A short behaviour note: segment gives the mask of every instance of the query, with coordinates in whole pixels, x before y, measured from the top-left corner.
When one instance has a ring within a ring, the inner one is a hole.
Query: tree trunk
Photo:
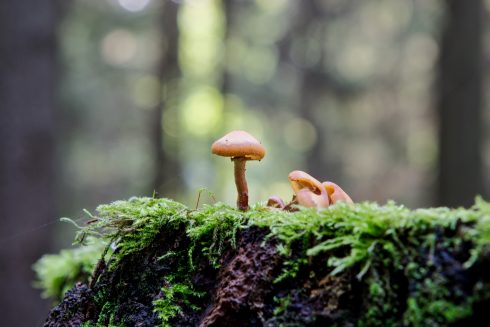
[[[312,43],[321,43],[324,38],[324,26],[325,22],[328,18],[328,13],[317,4],[316,0],[307,0],[297,4],[297,11],[290,38],[288,42],[291,48],[294,41],[298,41],[301,45],[301,50],[296,47],[296,65],[299,65],[298,70],[300,78],[300,84],[298,106],[298,114],[313,125],[316,133],[316,140],[311,149],[308,150],[305,157],[307,172],[322,180],[329,178],[340,179],[340,170],[333,160],[327,160],[328,146],[326,140],[328,132],[325,129],[325,125],[322,121],[328,118],[326,113],[321,113],[321,117],[319,117],[318,104],[322,101],[322,97],[329,92],[335,93],[335,89],[332,81],[323,68],[324,52],[323,48],[319,49],[318,57],[312,59],[309,49]],[[295,50],[290,48],[290,52]]]
[[[228,46],[228,40],[230,39],[230,35],[233,35],[233,21],[237,8],[237,3],[232,0],[224,0],[222,3],[222,8],[225,21],[224,26],[224,38],[223,36],[224,48],[223,57],[221,69],[222,69],[222,74],[220,87],[221,93],[224,97],[225,102],[227,96],[231,91],[231,77],[228,71],[227,63],[227,59],[229,55]]]
[[[39,324],[47,309],[46,303],[42,302],[38,291],[31,287],[34,277],[31,268],[32,263],[47,251],[49,238],[48,228],[37,228],[54,219],[54,153],[55,61],[56,42],[55,33],[57,9],[54,1],[27,1],[2,1],[0,6],[0,187],[0,306],[2,314],[0,318],[1,326],[34,326]],[[34,228],[35,232],[25,233]]]
[[[155,190],[168,196],[177,194],[182,184],[179,168],[178,159],[178,145],[176,140],[164,142],[164,135],[162,127],[162,122],[165,114],[166,118],[176,122],[178,118],[177,111],[177,102],[179,90],[179,82],[180,72],[178,58],[179,43],[178,16],[179,5],[174,1],[166,1],[163,7],[163,11],[161,17],[161,31],[164,42],[164,46],[158,71],[162,93],[159,102],[153,111],[154,113],[151,119],[152,133],[155,154],[156,168],[155,177],[153,185]]]
[[[311,211],[295,214],[275,211],[277,216],[269,220],[270,226],[254,226],[252,221],[247,222],[234,211],[219,212],[211,208],[200,212],[200,220],[187,214],[180,205],[176,212],[167,199],[133,200],[109,208],[111,218],[101,214],[111,227],[124,221],[125,225],[118,231],[113,230],[110,239],[117,235],[121,238],[107,264],[100,260],[90,282],[81,279],[51,311],[45,323],[45,327],[92,325],[103,326],[251,326],[488,326],[487,309],[490,304],[489,247],[478,248],[485,237],[479,224],[486,218],[480,209],[445,212],[437,211],[413,212],[391,205],[384,207],[361,205],[351,209],[345,207],[321,218],[335,219],[337,223],[325,224]],[[150,243],[148,238],[155,229],[154,221],[160,226]],[[131,211],[142,216],[117,218]],[[249,217],[261,217],[263,209],[254,211]],[[284,244],[287,237],[293,238],[289,246]],[[477,220],[467,221],[476,215],[483,215]],[[140,227],[126,228],[132,222]],[[398,223],[401,218],[407,219],[405,224]],[[134,252],[123,255],[131,247]],[[143,241],[145,246],[134,246]],[[196,229],[200,234],[196,240]]]
[[[483,192],[482,173],[481,142],[482,74],[482,35],[483,9],[481,0],[462,1],[454,0],[447,0],[447,16],[441,42],[441,52],[439,64],[438,99],[439,129],[439,162],[438,201],[440,205],[454,206],[471,206],[474,202],[474,197]]]

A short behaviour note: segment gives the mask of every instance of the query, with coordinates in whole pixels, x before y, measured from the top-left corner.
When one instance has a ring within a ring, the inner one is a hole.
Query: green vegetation
[[[275,283],[294,278],[308,267],[308,262],[314,257],[325,258],[325,264],[331,276],[351,272],[366,288],[365,306],[360,324],[370,326],[396,324],[395,320],[380,320],[381,317],[400,317],[407,325],[443,325],[471,314],[473,301],[489,296],[488,286],[478,284],[473,296],[466,296],[464,292],[450,287],[451,280],[444,272],[437,256],[441,249],[451,254],[458,253],[464,245],[470,247],[466,262],[460,269],[470,269],[490,242],[490,205],[479,198],[471,209],[436,208],[411,210],[391,202],[385,205],[365,202],[353,205],[339,203],[321,211],[305,209],[295,212],[271,211],[258,204],[245,213],[220,203],[193,211],[178,203],[167,199],[147,198],[133,198],[126,201],[120,201],[97,207],[96,221],[81,228],[76,236],[82,247],[70,252],[63,251],[57,256],[46,256],[36,265],[39,278],[38,285],[44,288],[46,295],[60,295],[60,286],[52,286],[55,280],[64,280],[63,291],[75,281],[76,271],[82,266],[67,253],[80,253],[91,248],[91,259],[100,257],[104,246],[95,249],[98,255],[94,255],[93,240],[97,236],[102,243],[115,242],[118,249],[111,254],[110,268],[114,269],[124,257],[150,246],[162,230],[185,231],[190,243],[186,253],[168,252],[158,260],[168,260],[177,256],[179,268],[168,277],[159,297],[153,304],[164,326],[185,307],[198,310],[191,300],[204,295],[193,287],[190,276],[195,269],[194,263],[204,259],[218,269],[221,255],[226,246],[236,247],[235,237],[238,230],[255,226],[269,230],[268,239],[273,238],[279,241],[278,252],[283,258],[283,270],[275,279]],[[397,312],[399,297],[395,278],[402,278],[408,281],[410,289],[401,307],[406,308],[404,312]],[[286,311],[291,299],[287,298],[275,300],[277,307],[274,312],[280,314]],[[50,264],[67,267],[62,271],[70,273],[71,278],[62,279],[62,272],[49,268]],[[109,318],[113,309],[109,303],[101,310]],[[89,271],[95,265],[93,260],[83,268]]]
[[[99,239],[90,236],[86,241],[85,245],[77,248],[61,250],[59,254],[53,255],[45,255],[34,264],[33,268],[37,274],[38,278],[34,285],[43,290],[42,297],[55,299],[57,301],[61,300],[65,292],[72,288],[77,281],[87,282],[93,271],[98,259],[106,246],[105,242]]]
[[[110,242],[117,241],[118,252],[113,261],[114,266],[118,263],[121,258],[132,253],[143,249],[150,245],[162,228],[176,228],[180,222],[184,220],[186,215],[187,210],[184,205],[178,203],[167,199],[143,198],[133,198],[128,201],[117,201],[108,205],[100,205],[97,209],[98,215],[92,223],[80,229],[77,234],[75,241],[81,244],[87,236],[94,236]]]
[[[187,306],[194,310],[199,310],[199,307],[191,303],[187,298],[194,297],[200,297],[204,295],[204,293],[193,290],[192,287],[186,284],[170,284],[167,286],[162,287],[163,296],[153,302],[155,310],[159,315],[162,321],[162,327],[172,326],[168,322],[178,314],[183,312],[181,305]]]

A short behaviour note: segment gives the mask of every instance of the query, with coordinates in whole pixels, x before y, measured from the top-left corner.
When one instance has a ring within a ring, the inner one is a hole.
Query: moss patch
[[[258,324],[270,325],[353,324],[365,326],[414,325],[442,326],[467,320],[477,315],[481,304],[490,298],[490,281],[481,270],[488,265],[490,237],[490,204],[479,199],[471,209],[438,208],[411,210],[391,202],[383,206],[373,203],[347,205],[340,203],[322,211],[304,209],[296,212],[270,211],[259,204],[244,213],[222,204],[192,210],[174,201],[154,198],[133,198],[98,207],[91,223],[80,229],[76,237],[81,249],[86,249],[85,241],[93,236],[106,244],[114,244],[115,251],[106,255],[107,265],[92,283],[94,309],[87,319],[95,325],[125,325],[145,321],[152,325],[158,324],[175,326],[189,324],[222,325],[240,318]],[[38,269],[41,286],[48,290],[52,277],[45,259],[43,269]],[[231,301],[227,296],[230,285],[240,285],[239,296]],[[56,259],[66,261],[61,253]],[[139,271],[137,277],[130,274]]]
[[[71,249],[67,249],[61,250],[59,254],[51,255],[45,255],[32,266],[37,275],[38,279],[34,284],[34,286],[43,290],[42,296],[46,298],[51,298],[55,301],[60,302],[66,292],[74,286],[76,282],[80,282],[87,283],[107,243],[94,237],[89,237],[84,243],[84,245]]]

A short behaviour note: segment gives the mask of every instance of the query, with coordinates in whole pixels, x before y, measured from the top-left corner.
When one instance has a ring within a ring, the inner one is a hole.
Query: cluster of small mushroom
[[[272,196],[268,199],[267,206],[287,210],[291,210],[294,205],[300,205],[305,207],[321,209],[341,201],[348,203],[353,203],[352,199],[337,184],[328,181],[322,183],[310,175],[302,171],[296,170],[287,175],[294,193],[292,201],[286,205],[278,196]]]
[[[245,165],[247,160],[261,160],[265,155],[265,149],[259,141],[245,131],[233,131],[214,142],[211,148],[213,154],[221,156],[230,157],[234,164],[234,173],[238,196],[237,201],[237,207],[241,210],[248,210],[248,188],[245,176]],[[291,210],[295,204],[303,206],[321,209],[340,201],[352,203],[351,199],[337,184],[330,182],[326,182],[320,183],[319,181],[303,171],[296,170],[290,173],[288,177],[294,192],[293,200],[286,205],[279,197],[275,196],[269,197],[267,206],[287,210]]]

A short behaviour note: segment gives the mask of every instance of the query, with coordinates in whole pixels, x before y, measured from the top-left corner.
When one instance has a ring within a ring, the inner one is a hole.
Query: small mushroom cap
[[[296,170],[291,172],[288,176],[288,178],[295,193],[304,188],[308,188],[309,189],[316,194],[320,194],[324,188],[320,182],[316,179],[310,175],[302,171]]]
[[[330,200],[333,204],[342,201],[347,203],[352,204],[353,202],[349,195],[341,188],[336,184],[332,182],[327,182],[322,183],[326,190],[330,199]]]
[[[328,195],[326,190],[324,186],[317,180],[310,175],[302,171],[297,170],[290,173],[288,177],[294,192],[295,192],[298,203],[303,206],[308,207],[324,208],[328,207],[330,203]]]
[[[220,156],[231,157],[233,158],[238,157],[243,157],[249,160],[261,160],[265,155],[265,149],[261,143],[251,135],[244,131],[232,131],[213,143],[211,149],[212,153]]]
[[[277,196],[273,195],[274,196],[269,197],[266,206],[269,207],[275,208],[279,208],[281,209],[285,207],[285,204],[283,200]]]

